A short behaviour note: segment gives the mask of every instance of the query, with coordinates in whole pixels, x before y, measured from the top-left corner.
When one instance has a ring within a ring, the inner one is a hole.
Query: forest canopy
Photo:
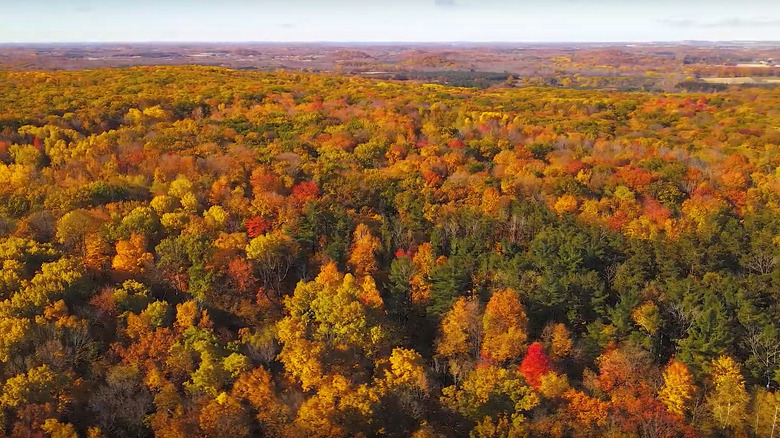
[[[476,437],[682,436],[774,436],[780,418],[780,90],[760,88],[679,94],[540,88],[473,89],[291,72],[260,73],[209,67],[139,67],[61,72],[1,72],[0,79],[0,435],[19,437],[471,436]]]

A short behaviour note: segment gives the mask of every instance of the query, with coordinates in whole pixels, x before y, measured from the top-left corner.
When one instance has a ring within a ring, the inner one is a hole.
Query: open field
[[[206,65],[245,70],[323,72],[481,88],[493,86],[553,86],[562,88],[679,91],[679,84],[693,77],[717,78],[779,76],[780,68],[764,66],[765,60],[780,59],[780,44],[760,43],[704,43],[689,42],[648,44],[524,44],[520,43],[482,44],[471,43],[405,44],[254,44],[120,44],[0,45],[0,68],[18,70],[66,70],[147,65]],[[749,79],[731,81],[700,81],[701,86],[731,84],[754,85]]]
[[[707,83],[716,84],[738,85],[747,84],[776,84],[780,83],[780,77],[716,77],[712,78],[701,78],[700,80]]]

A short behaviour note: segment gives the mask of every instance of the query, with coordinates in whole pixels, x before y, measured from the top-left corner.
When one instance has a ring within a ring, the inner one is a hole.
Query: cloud
[[[736,17],[710,23],[706,23],[704,27],[711,27],[715,28],[720,27],[737,27],[742,28],[765,27],[771,27],[780,26],[780,20],[776,19],[748,19]]]
[[[666,19],[662,19],[658,20],[659,23],[667,26],[676,27],[684,27],[682,28],[691,27],[698,27],[699,23],[697,21],[689,19],[671,18]]]
[[[678,18],[671,18],[658,20],[659,23],[667,26],[679,28],[696,28],[705,29],[728,28],[745,28],[768,27],[780,27],[780,19],[774,19],[748,18],[738,17],[734,17],[713,21],[706,21]]]
[[[455,0],[435,0],[435,6],[443,8],[453,8],[458,7],[463,5],[461,4]]]

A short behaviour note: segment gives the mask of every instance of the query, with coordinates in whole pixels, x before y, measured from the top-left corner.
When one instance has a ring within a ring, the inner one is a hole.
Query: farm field
[[[702,78],[701,80],[707,83],[720,84],[734,85],[739,84],[775,84],[780,83],[780,77],[729,77],[725,78]]]
[[[319,72],[480,88],[501,87],[511,84],[517,87],[536,86],[581,89],[613,89],[625,91],[656,91],[671,92],[690,91],[692,84],[700,86],[696,91],[720,91],[699,78],[780,76],[780,68],[766,60],[780,59],[778,44],[745,42],[721,43],[671,42],[632,44],[606,43],[549,43],[545,44],[515,43],[321,43],[317,44],[243,43],[72,44],[0,45],[0,67],[10,70],[74,70],[116,67],[175,65],[204,65],[254,71],[276,71]],[[735,83],[754,86],[749,80],[737,79]],[[727,85],[731,80],[715,81]]]

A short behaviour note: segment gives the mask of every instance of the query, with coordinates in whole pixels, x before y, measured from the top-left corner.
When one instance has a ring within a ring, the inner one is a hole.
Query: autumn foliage
[[[529,347],[525,356],[520,364],[519,368],[529,385],[537,389],[541,386],[541,378],[546,374],[551,372],[551,368],[549,359],[545,353],[542,345],[538,342],[534,342]]]
[[[238,71],[214,67],[181,66],[40,72],[0,71],[0,437],[200,437],[497,436],[612,437],[777,436],[780,424],[780,301],[776,290],[780,275],[780,96],[776,89],[758,88],[682,94],[550,87],[474,89],[313,73]],[[591,89],[595,78],[571,78]]]

